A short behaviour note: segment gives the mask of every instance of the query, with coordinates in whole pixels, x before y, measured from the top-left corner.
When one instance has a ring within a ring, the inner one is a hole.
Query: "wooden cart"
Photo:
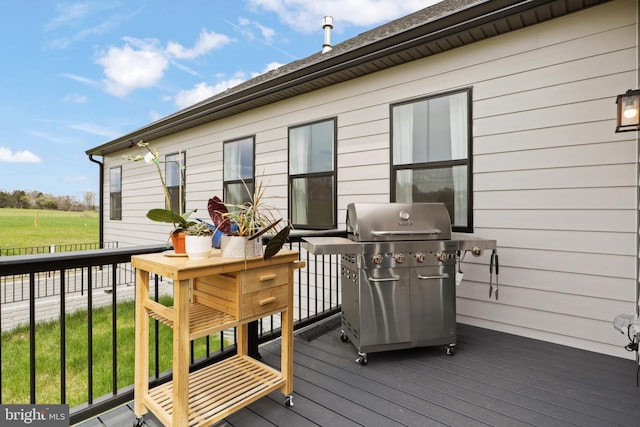
[[[132,256],[132,266],[136,268],[135,406],[136,425],[141,425],[143,415],[151,410],[165,426],[209,426],[254,401],[279,388],[285,396],[285,405],[293,406],[293,270],[304,267],[304,262],[298,261],[298,251],[282,250],[275,256],[267,260],[261,258],[237,259],[222,258],[217,250],[212,250],[212,257],[201,260],[191,260],[185,257],[171,257],[161,253]],[[282,343],[280,372],[247,355],[248,351],[247,323],[275,313],[281,313]],[[149,389],[149,322],[151,317],[173,328],[173,378],[171,382]],[[237,326],[237,354],[217,364],[189,373],[190,341]],[[173,279],[173,307],[167,307],[150,299],[149,287],[150,273]]]

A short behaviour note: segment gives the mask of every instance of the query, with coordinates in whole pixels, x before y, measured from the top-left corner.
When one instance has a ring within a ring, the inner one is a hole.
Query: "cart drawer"
[[[285,308],[287,306],[289,285],[285,284],[284,285],[276,286],[261,290],[244,294],[242,297],[242,313],[241,318],[244,319],[250,318],[258,316]]]
[[[258,291],[287,284],[289,280],[289,265],[274,265],[245,271],[241,272],[242,294],[252,293]]]

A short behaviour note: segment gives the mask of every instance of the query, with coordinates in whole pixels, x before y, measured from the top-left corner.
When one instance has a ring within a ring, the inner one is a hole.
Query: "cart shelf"
[[[188,398],[189,404],[188,425],[208,426],[224,418],[240,408],[262,397],[283,386],[285,382],[283,375],[278,371],[248,356],[234,356],[224,361],[192,373],[188,376],[190,385]],[[155,408],[154,412],[161,422],[170,425],[173,414],[173,384],[170,382],[150,390],[145,402],[150,407]]]
[[[189,303],[189,340],[193,340],[203,336],[209,335],[238,325],[237,319],[233,316],[199,303]],[[173,328],[173,307],[165,307],[166,310],[162,310],[165,314],[165,316],[152,309],[148,312],[150,317],[157,320],[170,327]],[[169,315],[167,315],[167,310],[169,310]]]

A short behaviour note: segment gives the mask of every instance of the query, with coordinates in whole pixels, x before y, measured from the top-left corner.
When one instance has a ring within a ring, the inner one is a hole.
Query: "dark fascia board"
[[[309,84],[367,63],[423,45],[427,43],[542,7],[556,8],[558,16],[607,2],[612,0],[445,0],[445,1],[357,36],[338,45],[326,54],[317,53],[246,82],[213,97],[150,124],[114,140],[86,151],[87,155],[102,155],[132,147],[140,140],[149,141],[253,108],[260,99],[288,91],[286,98],[310,91]],[[402,29],[403,20],[420,19],[419,13],[424,15],[422,23]],[[432,9],[441,14],[434,17],[428,14]]]

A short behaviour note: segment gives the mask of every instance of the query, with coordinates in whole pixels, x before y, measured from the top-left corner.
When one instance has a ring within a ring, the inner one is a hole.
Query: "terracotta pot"
[[[171,232],[170,235],[173,247],[176,254],[182,254],[186,253],[186,247],[185,242],[186,230],[180,230],[175,232]]]

